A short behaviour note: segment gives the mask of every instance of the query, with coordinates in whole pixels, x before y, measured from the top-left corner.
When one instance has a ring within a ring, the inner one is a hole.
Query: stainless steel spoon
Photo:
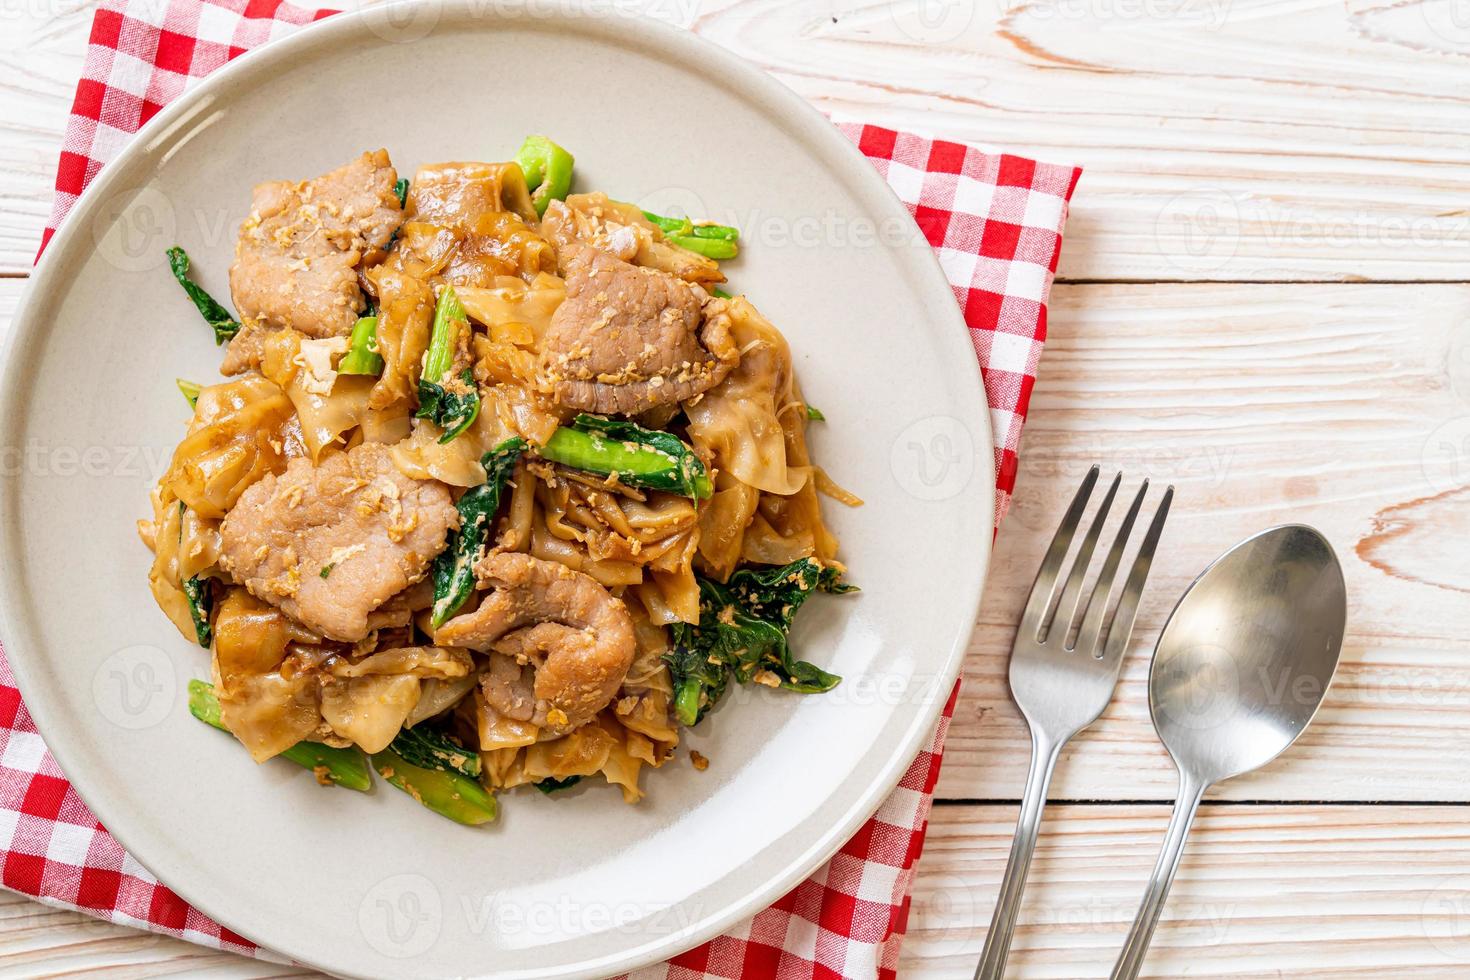
[[[1175,607],[1158,641],[1150,671],[1150,706],[1153,725],[1179,770],[1180,788],[1161,852],[1129,936],[1111,974],[1113,980],[1137,977],[1204,791],[1214,783],[1255,769],[1274,759],[1295,741],[1316,713],[1337,666],[1346,618],[1346,592],[1341,568],[1327,540],[1310,526],[1289,525],[1269,529],[1241,542],[1205,570]]]

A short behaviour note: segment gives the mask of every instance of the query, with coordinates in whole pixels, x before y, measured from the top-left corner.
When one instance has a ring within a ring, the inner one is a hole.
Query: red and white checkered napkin
[[[841,130],[866,154],[909,209],[933,246],[962,308],[982,371],[994,425],[997,519],[1004,514],[1015,479],[1019,438],[1046,333],[1046,302],[1059,255],[1062,228],[1080,171],[859,124],[841,124]],[[922,846],[956,685],[928,748],[914,761],[897,789],[840,853],[780,901],[718,938],[637,975],[639,980],[753,977],[892,977],[907,922],[910,885]],[[153,114],[230,58],[332,13],[273,0],[106,0],[95,15],[83,77],[78,85],[58,172],[55,208],[42,247],[91,179]],[[0,883],[10,889],[107,919],[250,955],[271,955],[197,911],[150,875],[97,821],[51,758],[0,657]]]

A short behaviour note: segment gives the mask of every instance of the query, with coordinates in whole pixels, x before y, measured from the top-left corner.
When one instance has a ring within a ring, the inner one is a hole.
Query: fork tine
[[[1054,630],[1064,647],[1081,606],[1082,600],[1081,590],[1101,531],[1123,477],[1120,471],[1115,476],[1085,536],[1066,581],[1055,615],[1050,624],[1045,625],[1048,638]]]
[[[1120,526],[1088,602],[1082,625],[1079,629],[1076,646],[1095,658],[1100,658],[1103,652],[1098,643],[1104,619],[1122,556],[1147,492],[1149,482],[1145,478],[1136,494]]]
[[[1169,485],[1141,545],[1121,596],[1104,652],[1104,658],[1118,662],[1126,649],[1130,638],[1139,601],[1149,572],[1156,547],[1160,539],[1175,489]]]
[[[1055,595],[1059,571],[1099,474],[1099,466],[1093,465],[1083,479],[1050,544],[1035,579],[1022,616],[1020,635],[1035,639],[1039,636],[1042,620]]]

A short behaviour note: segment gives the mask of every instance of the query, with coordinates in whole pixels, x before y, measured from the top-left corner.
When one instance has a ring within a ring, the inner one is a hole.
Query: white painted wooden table
[[[1470,977],[1470,325],[1470,8],[1465,0],[901,0],[647,0],[646,6],[757,62],[825,109],[1087,166],[1073,209],[1051,313],[1051,334],[1025,437],[1016,503],[1000,537],[986,601],[974,636],[904,950],[904,976],[968,978],[978,955],[1006,854],[1027,758],[1024,728],[1005,693],[1008,640],[1051,524],[1091,462],[1177,485],[1179,494],[1114,706],[1062,759],[1021,919],[1012,960],[1017,977],[1103,977],[1131,918],[1166,820],[1174,775],[1146,720],[1146,656],[1171,602],[1210,558],[1247,533],[1286,519],[1315,523],[1331,537],[1346,565],[1352,611],[1342,667],[1322,714],[1297,747],[1263,772],[1220,786],[1206,802],[1146,968],[1151,977]],[[84,0],[0,0],[0,323],[16,308],[50,201],[56,157],[93,10]],[[10,976],[298,975],[110,925],[0,895],[0,973]]]

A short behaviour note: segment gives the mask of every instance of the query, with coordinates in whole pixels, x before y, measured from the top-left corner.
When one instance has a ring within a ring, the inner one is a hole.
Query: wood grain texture
[[[1198,818],[1144,968],[1144,977],[1269,978],[1462,978],[1470,974],[1470,874],[1470,827],[1464,807],[1205,806]],[[1169,817],[1164,806],[1068,806],[1048,810],[1019,918],[1008,977],[1069,980],[1107,976],[1136,910]],[[927,980],[970,980],[980,951],[1010,844],[1015,806],[944,806],[934,812],[916,891],[899,976],[922,976]]]
[[[1206,806],[1199,818],[1145,968],[1145,977],[1379,979],[1390,976],[1456,980],[1470,974],[1470,825],[1465,807],[1291,806]],[[1016,934],[1009,977],[1066,980],[1106,976],[1135,910],[1167,821],[1166,806],[1066,805],[1048,810]],[[939,980],[969,980],[979,954],[1009,846],[1015,806],[936,807],[916,888],[899,976]],[[118,980],[169,975],[216,978],[313,977],[319,974],[211,952],[181,941],[144,934],[0,892],[0,977],[103,976]]]
[[[1342,663],[1321,714],[1292,750],[1263,771],[1222,784],[1211,798],[1278,800],[1468,800],[1462,760],[1470,754],[1470,637],[1470,575],[1458,546],[1470,533],[1470,337],[1470,287],[1447,285],[1197,285],[1066,285],[1055,289],[1049,339],[1023,440],[1016,502],[1001,529],[939,786],[943,797],[985,800],[1019,797],[1028,759],[1026,730],[1008,696],[1005,675],[1013,633],[1042,553],[1068,500],[1090,464],[1176,487],[1175,505],[1154,565],[1119,688],[1105,716],[1064,753],[1051,792],[1058,799],[1173,799],[1175,774],[1147,719],[1147,660],[1168,611],[1195,575],[1234,542],[1273,524],[1304,521],[1324,531],[1345,565],[1351,608]]]
[[[1464,279],[1470,250],[1470,212],[1466,211],[1464,56],[1470,52],[1470,26],[1441,0],[1347,3],[1330,0],[1012,0],[998,3],[836,2],[802,5],[809,15],[800,25],[772,13],[782,0],[736,4],[699,22],[700,31],[766,67],[827,109],[1086,166],[1060,271],[1071,278],[1267,280]]]
[[[25,273],[31,266],[51,207],[57,166],[66,120],[81,69],[95,3],[90,0],[37,0],[33,3],[13,3],[0,7],[0,178],[0,274]]]
[[[621,4],[687,26],[771,72],[826,110],[1088,167],[1069,225],[1060,273],[1064,278],[1158,280],[1470,280],[1470,179],[1464,166],[1470,123],[1464,77],[1470,50],[1470,23],[1450,0],[1007,0],[989,3],[915,0],[645,0]],[[85,50],[92,0],[34,0],[7,13],[0,36],[0,174],[0,273],[28,269],[49,207],[57,148]]]

